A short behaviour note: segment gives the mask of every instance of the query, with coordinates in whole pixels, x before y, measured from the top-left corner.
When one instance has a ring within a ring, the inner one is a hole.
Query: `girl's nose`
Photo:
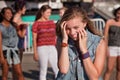
[[[71,29],[70,32],[70,34],[75,34],[75,30],[73,29]]]

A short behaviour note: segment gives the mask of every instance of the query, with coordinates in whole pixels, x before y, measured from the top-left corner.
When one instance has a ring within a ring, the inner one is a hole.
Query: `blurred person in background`
[[[82,0],[80,4],[80,5],[84,10],[85,8],[86,13],[87,11],[88,17],[93,18],[94,14],[93,8],[94,0]]]
[[[17,32],[15,26],[13,26],[12,20],[13,14],[12,9],[8,7],[4,7],[1,11],[0,16],[0,21],[1,19],[0,24],[0,61],[2,68],[2,80],[8,80],[8,76],[9,66],[12,65],[12,69],[13,69],[16,75],[17,79],[18,80],[24,80],[24,78],[21,67],[20,60],[18,54],[18,50],[17,46],[18,42],[18,37]],[[13,77],[14,79],[14,76]]]
[[[81,5],[82,8],[85,9],[86,13],[87,12],[93,7],[94,1],[95,0],[82,0]]]
[[[40,72],[39,70],[40,74],[39,72],[39,80],[47,80],[46,78],[48,63],[49,62],[55,74],[55,78],[56,77],[58,72],[57,61],[58,58],[57,57],[56,42],[56,34],[55,30],[56,26],[53,20],[49,20],[49,18],[51,14],[51,7],[47,5],[43,5],[38,12],[36,16],[36,18],[34,23],[32,27],[33,40],[34,54],[34,60],[39,62],[40,67],[39,65]]]
[[[19,36],[19,40],[18,45],[19,51],[20,61],[22,62],[23,55],[24,49],[24,39],[25,37],[28,24],[24,23],[22,20],[22,15],[24,15],[26,11],[26,4],[25,0],[16,0],[14,4],[14,8],[16,12],[15,13],[13,20],[14,23],[16,24],[17,30],[18,33],[22,35],[21,36],[17,35]]]
[[[60,19],[62,17],[64,13],[67,9],[67,7],[63,7],[59,9],[59,13]]]
[[[115,66],[116,64],[116,72],[117,70],[116,79],[114,80],[120,80],[120,7],[118,8],[113,11],[113,16],[114,14],[115,18],[107,20],[105,28],[104,33],[105,38],[108,45],[108,50],[107,55],[108,53],[107,62],[107,66],[104,78],[104,80],[110,80],[110,77],[112,73]]]

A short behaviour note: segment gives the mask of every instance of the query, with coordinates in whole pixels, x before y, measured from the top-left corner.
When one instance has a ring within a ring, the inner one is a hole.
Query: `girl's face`
[[[13,16],[13,15],[10,9],[6,9],[4,15],[3,13],[4,18],[8,21],[10,21]]]
[[[21,11],[23,15],[24,13],[25,15],[26,10],[26,6],[24,6]]]
[[[47,9],[46,11],[42,13],[42,17],[48,20],[51,14],[51,9]]]
[[[116,15],[116,16],[119,22],[120,20],[120,10],[119,10]]]
[[[75,18],[68,21],[66,21],[66,32],[68,35],[70,37],[74,40],[78,40],[78,32],[83,29],[85,29],[86,23],[87,22],[82,22],[82,19],[78,17]]]

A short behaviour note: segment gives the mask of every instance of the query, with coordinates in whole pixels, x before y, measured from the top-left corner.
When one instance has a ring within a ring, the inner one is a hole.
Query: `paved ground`
[[[32,54],[25,54],[23,58],[22,69],[23,67],[23,73],[25,77],[25,80],[40,80],[38,79],[39,73],[39,68],[37,67],[39,67],[38,63],[33,60]],[[47,80],[54,80],[54,75],[52,69],[49,67],[48,69]],[[8,77],[8,80],[12,80],[11,73],[11,67],[10,69]],[[1,67],[0,69],[0,80],[1,80]]]
[[[23,58],[23,62],[22,65],[24,76],[25,76],[25,80],[40,80],[38,78],[39,74],[39,70],[38,66],[39,66],[37,62],[33,61],[33,59],[32,54],[25,54]],[[47,77],[47,80],[54,80],[54,75],[52,69],[50,67],[50,65],[49,65]],[[9,77],[8,75],[8,80],[12,80],[11,74],[11,70],[10,68]],[[111,80],[116,80],[114,79],[115,75],[115,69],[112,75]],[[1,80],[1,68],[0,70],[0,80]],[[104,72],[103,73],[104,75]]]

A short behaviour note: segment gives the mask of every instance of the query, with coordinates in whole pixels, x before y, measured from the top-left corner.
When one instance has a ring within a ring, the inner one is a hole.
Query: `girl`
[[[24,40],[26,32],[26,31],[28,24],[24,23],[21,18],[23,14],[24,16],[26,9],[25,3],[26,4],[24,0],[16,0],[15,3],[14,8],[16,12],[14,16],[13,21],[16,25],[17,29],[17,33],[22,35],[20,36],[21,35],[17,35],[19,36],[19,40],[18,45],[19,51],[20,61],[22,62],[23,55],[24,47]]]
[[[117,71],[116,69],[117,73],[116,78],[115,80],[120,80],[120,36],[119,38],[120,34],[120,7],[116,9],[113,11],[113,15],[116,17],[114,19],[110,19],[106,22],[105,31],[104,33],[106,41],[108,45],[108,50],[109,56],[108,54],[107,68],[104,78],[104,80],[109,80],[112,72],[114,68],[114,67],[116,63],[116,67]]]
[[[38,12],[36,16],[36,20],[33,25],[32,28],[33,38],[34,54],[34,60],[38,61],[39,60],[40,67],[40,71],[39,80],[46,80],[46,76],[47,72],[48,62],[51,64],[51,68],[52,67],[55,74],[55,76],[56,76],[58,72],[57,61],[57,52],[55,44],[56,46],[56,38],[55,29],[56,27],[54,22],[52,21],[54,20],[49,20],[49,18],[51,14],[51,7],[50,7],[47,5],[43,5]]]
[[[58,58],[58,62],[59,72],[57,77],[56,80],[98,80],[103,70],[105,60],[106,56],[105,54],[106,50],[106,45],[104,39],[101,37],[100,36],[101,34],[94,29],[94,27],[88,17],[84,10],[78,7],[70,7],[72,8],[68,8],[64,14],[61,20],[60,21],[59,26],[61,26],[56,28],[58,28],[57,30],[58,40],[57,44],[59,57]]]
[[[13,16],[13,14],[11,8],[7,7],[6,7],[2,9],[1,12],[0,19],[1,17],[0,21],[1,19],[0,28],[0,61],[2,65],[2,80],[8,80],[7,78],[9,69],[9,65],[12,64],[12,67],[14,71],[15,72],[17,77],[18,77],[18,80],[24,80],[24,77],[22,73],[22,70],[19,57],[18,56],[18,50],[17,46],[18,42],[18,36],[16,30],[15,26],[14,28],[12,24],[11,25],[11,20]]]

